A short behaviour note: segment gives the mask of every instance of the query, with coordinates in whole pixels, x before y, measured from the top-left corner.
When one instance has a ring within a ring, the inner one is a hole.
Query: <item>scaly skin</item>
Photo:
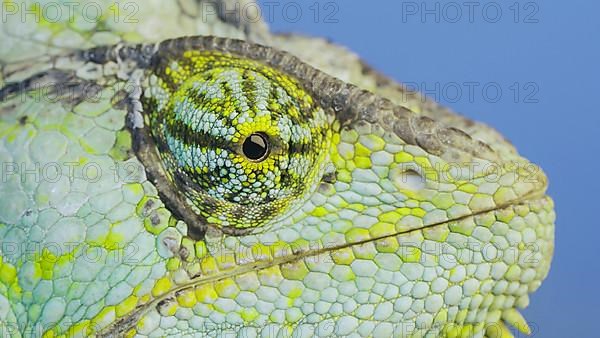
[[[395,336],[510,337],[505,322],[526,333],[531,331],[516,309],[524,307],[547,274],[553,250],[554,216],[552,200],[545,195],[547,178],[491,128],[456,115],[367,68],[355,55],[317,38],[271,35],[262,23],[231,22],[207,13],[209,7],[192,1],[157,1],[140,1],[134,23],[123,22],[131,13],[101,4],[105,14],[99,23],[86,22],[79,11],[59,22],[20,20],[20,10],[40,11],[34,2],[4,2],[17,6],[0,29],[0,158],[3,162],[0,201],[0,321],[3,334],[11,336],[243,336]],[[250,160],[242,145],[252,133],[265,135],[270,150],[265,158]],[[244,41],[201,37],[211,35]]]

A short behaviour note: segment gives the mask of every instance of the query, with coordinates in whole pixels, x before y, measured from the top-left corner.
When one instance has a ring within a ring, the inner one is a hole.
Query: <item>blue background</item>
[[[271,8],[272,18],[265,17],[273,30],[326,37],[353,50],[374,67],[399,81],[426,84],[421,88],[432,90],[439,83],[438,100],[461,113],[494,126],[516,145],[521,154],[540,165],[550,178],[549,194],[554,198],[557,212],[555,256],[550,274],[539,290],[532,295],[530,305],[524,312],[525,318],[537,327],[536,337],[598,337],[597,318],[600,311],[600,233],[599,178],[600,90],[600,21],[597,17],[600,7],[598,1],[517,1],[518,15],[513,1],[498,1],[486,6],[487,12],[482,12],[486,1],[476,8],[472,17],[463,1],[454,2],[425,0],[411,1],[317,1],[319,13],[315,13],[314,0],[297,1],[285,8],[290,1],[281,1],[279,6]],[[439,23],[432,13],[422,18],[420,6],[426,2],[429,9],[439,6]],[[495,92],[490,88],[486,96],[481,89],[486,85],[502,88],[502,96],[494,103]],[[464,82],[476,82],[480,84],[471,100]],[[459,97],[452,88],[457,83],[463,90]],[[517,82],[520,96],[515,100],[516,87],[510,87]],[[457,6],[461,8],[462,16],[456,21]],[[297,20],[295,10],[298,6],[303,12]],[[418,12],[412,15],[407,11],[415,6]],[[494,11],[499,6],[503,13],[498,17]],[[327,18],[336,8],[338,12]]]

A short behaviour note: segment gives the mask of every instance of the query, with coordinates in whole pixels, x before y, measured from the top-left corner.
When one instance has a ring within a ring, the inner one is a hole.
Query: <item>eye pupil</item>
[[[269,151],[269,146],[267,136],[261,133],[253,133],[245,139],[242,148],[243,154],[249,159],[255,161],[260,161],[264,160],[267,156]]]

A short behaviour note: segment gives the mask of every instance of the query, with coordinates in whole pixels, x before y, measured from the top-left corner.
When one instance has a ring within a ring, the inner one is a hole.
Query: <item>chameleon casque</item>
[[[130,2],[94,1],[103,14],[91,21],[77,7],[67,16],[67,2],[52,2],[65,11],[49,20],[44,1],[4,1],[0,46],[0,158],[3,164],[0,191],[0,323],[4,337],[153,336],[385,336],[510,337],[509,325],[527,334],[532,331],[519,313],[548,272],[553,251],[555,217],[544,172],[517,153],[511,144],[491,128],[458,115],[367,67],[357,56],[323,39],[270,33],[263,21],[242,20],[231,9],[259,10],[252,2],[154,1]],[[219,14],[218,6],[228,6],[229,15]]]

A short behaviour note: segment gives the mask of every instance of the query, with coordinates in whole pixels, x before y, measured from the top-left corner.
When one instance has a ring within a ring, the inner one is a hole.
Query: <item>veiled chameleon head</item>
[[[196,213],[208,222],[222,228],[254,228],[286,212],[292,204],[296,205],[312,190],[322,174],[323,164],[331,133],[325,113],[295,79],[277,70],[252,60],[216,52],[186,51],[175,58],[160,59],[155,64],[142,100],[147,122],[160,157],[162,166],[174,188],[184,194]]]
[[[0,238],[16,246],[0,246],[0,330],[9,326],[15,335],[38,330],[48,336],[141,336],[228,335],[232,330],[240,336],[447,336],[452,337],[507,336],[506,321],[527,333],[530,329],[515,309],[524,307],[547,274],[553,249],[553,204],[545,194],[546,177],[491,128],[459,116],[373,72],[355,56],[319,39],[274,35],[250,25],[223,20],[208,26],[192,8],[205,1],[143,2],[148,11],[134,33],[106,25],[81,29],[81,40],[96,46],[105,35],[95,30],[106,27],[119,32],[101,47],[50,45],[28,38],[47,35],[47,21],[30,37],[0,28],[0,41],[16,48],[1,50],[0,157],[3,163],[17,164],[0,186]],[[50,182],[30,180],[31,168],[56,168],[56,164],[68,163],[75,173]],[[65,82],[72,93],[49,102],[39,100],[40,87],[55,91]],[[127,164],[141,169],[133,179],[119,174]],[[102,171],[96,180],[89,180],[85,170],[91,164]],[[165,31],[156,32],[156,22],[168,21]],[[245,39],[215,38],[207,33]],[[24,248],[33,252],[10,251],[6,248]],[[133,44],[141,39],[160,43]],[[54,34],[67,40],[73,34]]]

